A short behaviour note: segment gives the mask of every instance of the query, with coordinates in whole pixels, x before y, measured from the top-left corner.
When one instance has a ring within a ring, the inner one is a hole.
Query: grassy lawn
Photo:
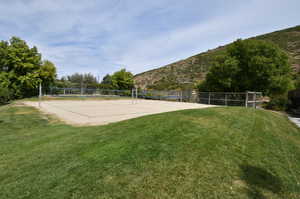
[[[46,118],[33,108],[18,106],[2,106],[0,110],[0,198],[6,199],[29,198],[56,199],[67,198],[89,198],[93,199],[108,198],[219,198],[300,198],[300,129],[291,123],[282,115],[266,111],[242,108],[212,108],[197,110],[188,110],[152,115],[103,126],[89,127],[72,127]]]

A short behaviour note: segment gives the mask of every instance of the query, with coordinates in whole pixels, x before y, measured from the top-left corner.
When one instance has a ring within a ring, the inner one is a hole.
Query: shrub
[[[266,107],[267,109],[271,109],[277,111],[285,111],[287,109],[289,102],[287,95],[286,94],[284,95],[275,96],[271,97],[271,100],[267,103]]]
[[[12,93],[10,89],[9,88],[10,82],[8,78],[8,74],[3,72],[1,73],[0,74],[0,104],[4,104],[8,102],[11,98],[12,97],[11,95]]]
[[[6,87],[1,87],[0,85],[0,105],[8,103],[10,99],[11,95],[11,94],[10,90]]]
[[[272,43],[258,40],[238,40],[226,48],[226,54],[218,57],[210,68],[205,81],[201,83],[198,87],[199,90],[206,90],[220,92],[236,92],[253,91],[262,92],[266,95],[270,96],[275,95],[281,95],[286,92],[292,87],[291,68],[287,53]]]

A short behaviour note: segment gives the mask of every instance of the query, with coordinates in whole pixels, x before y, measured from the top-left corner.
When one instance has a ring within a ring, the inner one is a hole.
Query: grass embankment
[[[0,108],[0,198],[10,199],[25,198],[60,198],[204,198],[300,198],[300,130],[283,116],[272,112],[242,108],[213,108],[198,110],[188,110],[161,114],[143,117],[103,126],[93,127],[74,127],[53,122],[49,122],[34,109],[29,107],[7,107]]]

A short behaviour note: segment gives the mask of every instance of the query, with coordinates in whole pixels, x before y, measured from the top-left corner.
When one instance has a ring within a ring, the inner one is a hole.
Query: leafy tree
[[[83,74],[78,73],[74,73],[74,74],[67,76],[67,80],[75,85],[77,86],[75,87],[80,87],[81,85],[82,83],[83,85]]]
[[[134,87],[133,74],[130,72],[126,71],[126,69],[121,69],[121,70],[114,73],[111,77],[112,84],[114,89],[127,90],[132,89]]]
[[[95,76],[90,73],[85,74],[83,76],[84,84],[85,84],[87,88],[96,88],[98,86],[98,82],[96,76]]]
[[[105,77],[104,75],[102,82],[101,80],[101,84],[112,84],[112,79],[110,75],[108,73]]]
[[[79,88],[83,87],[84,88],[96,88],[98,85],[97,78],[93,75],[90,73],[81,74],[79,73],[75,73],[71,75],[66,77],[62,77],[61,80],[57,80],[56,82],[56,86],[61,87],[66,87],[64,88],[71,87],[75,88],[75,87]]]
[[[285,95],[291,86],[291,67],[289,63],[287,54],[273,43],[255,40],[237,40],[227,48],[226,54],[217,58],[207,75],[206,80],[197,87],[203,91],[222,91],[229,92],[227,91],[240,92],[249,90],[252,91],[260,91],[267,95],[272,96]]]
[[[50,61],[48,60],[44,60],[42,63],[40,71],[40,76],[42,80],[43,85],[44,87],[48,87],[55,81],[56,77],[56,68],[54,64]]]
[[[0,75],[0,104],[3,104],[7,102],[11,99],[11,93],[9,89],[10,82],[7,76],[7,73],[1,72]]]
[[[100,87],[104,89],[109,89],[113,88],[112,82],[112,78],[111,75],[108,74],[104,76],[101,82]]]
[[[52,64],[50,68],[48,61],[43,63],[41,59],[41,55],[38,51],[36,47],[31,48],[27,45],[25,41],[17,37],[13,37],[8,41],[0,41],[0,70],[1,74],[5,76],[9,83],[6,88],[12,93],[12,98],[19,98],[32,96],[37,94],[37,88],[40,82],[44,80],[49,83],[54,80],[55,76],[55,66]]]
[[[72,88],[73,86],[71,82],[67,80],[67,78],[63,76],[63,77],[60,78],[62,79],[56,79],[54,85],[54,87],[63,88]]]

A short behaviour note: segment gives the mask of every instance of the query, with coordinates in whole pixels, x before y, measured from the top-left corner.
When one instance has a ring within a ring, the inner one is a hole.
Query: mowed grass
[[[0,198],[6,199],[29,198],[52,198],[91,198],[95,199],[106,198],[171,198],[240,198],[300,198],[300,130],[283,116],[279,114],[266,111],[242,108],[222,107],[197,110],[188,110],[152,115],[103,126],[89,127],[74,127],[50,121],[33,108],[18,106],[5,106],[0,108]]]

